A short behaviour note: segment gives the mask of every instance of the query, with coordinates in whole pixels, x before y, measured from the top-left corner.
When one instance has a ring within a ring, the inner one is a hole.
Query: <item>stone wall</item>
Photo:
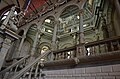
[[[43,72],[45,75],[45,79],[120,79],[120,64],[115,64],[117,65],[109,65],[103,66],[89,67],[77,68],[71,69],[67,69],[55,70],[43,71]]]

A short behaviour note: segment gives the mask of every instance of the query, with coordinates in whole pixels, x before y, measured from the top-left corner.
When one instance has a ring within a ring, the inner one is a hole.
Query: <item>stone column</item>
[[[80,18],[79,21],[80,19],[79,23],[80,21],[79,26],[79,44],[81,44],[85,43],[84,31],[83,26],[83,9],[81,9],[79,15]]]
[[[81,56],[86,55],[85,46],[84,47],[85,41],[84,33],[83,24],[83,9],[81,9],[79,15],[80,19],[79,20],[80,24],[79,22],[79,36],[78,34],[79,38],[79,42],[80,46],[77,47],[77,55],[76,53],[77,57]]]
[[[5,38],[3,42],[2,47],[0,53],[0,71],[2,67],[6,56],[9,49],[11,45],[11,40],[9,38]]]
[[[19,46],[18,49],[18,58],[20,55],[21,49],[23,45],[24,41],[26,37],[26,35],[23,35]]]
[[[30,60],[30,62],[34,61],[35,58],[34,57],[35,52],[38,40],[39,31],[37,29],[37,33],[36,33],[34,41],[32,47],[30,55],[31,55]],[[40,37],[39,36],[39,38],[40,38]]]
[[[57,46],[56,42],[57,36],[57,30],[58,32],[57,27],[59,22],[57,20],[54,27],[54,28],[52,40],[52,50],[57,50]],[[54,56],[52,52],[50,55],[50,60],[52,61],[54,58]]]
[[[58,21],[56,21],[54,28],[52,40],[52,50],[56,50],[57,48],[56,41],[57,37],[57,33],[58,29],[57,31]]]
[[[118,14],[119,19],[120,17],[120,4],[118,0],[114,0],[114,4]]]

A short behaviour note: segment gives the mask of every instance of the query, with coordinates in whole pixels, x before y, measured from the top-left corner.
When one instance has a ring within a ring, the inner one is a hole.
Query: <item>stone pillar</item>
[[[79,26],[79,36],[78,34],[79,38],[79,45],[81,45],[77,47],[77,52],[76,56],[78,57],[81,56],[86,55],[86,52],[84,44],[85,44],[84,30],[83,27],[83,9],[81,9],[79,15],[80,18],[79,21],[80,19],[79,23],[80,21]]]
[[[35,58],[34,57],[35,52],[38,40],[39,31],[37,29],[37,33],[36,33],[34,41],[32,47],[30,55],[31,55],[30,60],[30,62],[34,61]],[[39,38],[40,38],[40,37],[39,36]]]
[[[102,27],[103,35],[104,39],[109,38],[109,34],[108,29],[105,18],[103,16],[102,23]]]
[[[79,15],[80,18],[79,21],[80,19],[79,23],[80,21],[79,26],[79,44],[81,44],[85,43],[84,31],[83,26],[83,9],[81,9]]]
[[[118,14],[119,19],[120,17],[120,4],[118,0],[114,0],[114,4]]]
[[[5,38],[3,42],[2,47],[0,53],[0,71],[2,67],[6,56],[9,49],[11,45],[11,40],[9,38]]]
[[[33,56],[35,52],[36,44],[37,46],[38,36],[38,32],[37,32],[34,40],[31,52],[31,56]]]
[[[52,50],[56,50],[57,48],[56,42],[57,36],[57,31],[58,21],[56,21],[54,28],[52,40]]]
[[[54,27],[54,28],[52,40],[52,50],[57,50],[57,46],[56,42],[57,36],[57,30],[58,32],[57,27],[59,22],[57,20]],[[52,61],[54,58],[54,56],[52,52],[50,55],[50,60]]]
[[[19,46],[18,49],[18,56],[17,57],[21,56],[20,55],[21,49],[23,45],[24,41],[26,37],[26,35],[23,35]]]

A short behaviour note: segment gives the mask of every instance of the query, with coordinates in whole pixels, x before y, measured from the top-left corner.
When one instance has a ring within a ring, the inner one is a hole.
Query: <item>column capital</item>
[[[57,25],[61,22],[58,20],[53,23],[56,25]]]
[[[80,9],[79,14],[83,14],[84,10],[82,9]]]
[[[21,36],[24,38],[26,38],[26,35]]]

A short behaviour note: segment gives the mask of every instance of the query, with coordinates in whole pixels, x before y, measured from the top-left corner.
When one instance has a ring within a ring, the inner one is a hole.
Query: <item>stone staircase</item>
[[[45,57],[46,56],[50,53],[52,52],[48,51],[47,52],[36,59],[34,59],[36,60],[30,63],[25,64],[27,63],[25,62],[29,56],[26,56],[18,61],[12,65],[8,67],[0,72],[0,76],[1,78],[0,79],[33,79],[41,77],[42,72],[41,68],[41,64],[40,59]]]
[[[26,61],[29,57],[29,55],[26,56],[17,61],[13,64],[9,66],[2,70],[1,69],[0,75],[1,77],[0,78],[3,79],[8,79],[14,75],[16,75],[22,68],[23,70],[23,66],[24,68],[27,63],[27,61]]]

